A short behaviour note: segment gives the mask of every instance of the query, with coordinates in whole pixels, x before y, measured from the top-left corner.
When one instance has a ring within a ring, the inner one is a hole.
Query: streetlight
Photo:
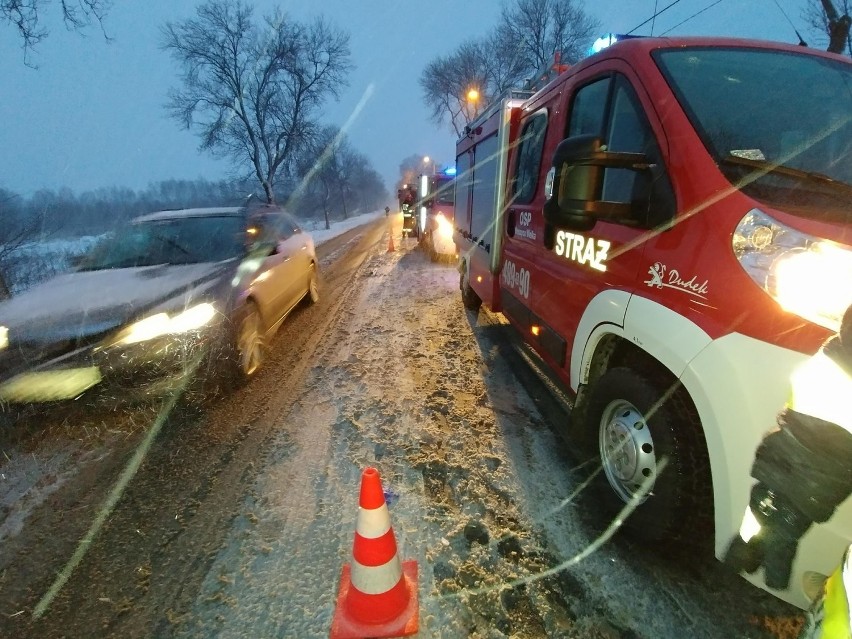
[[[471,104],[471,113],[470,120],[475,119],[478,111],[477,107],[480,96],[479,92],[476,88],[472,87],[468,91],[466,95],[467,101],[470,106]]]
[[[436,167],[434,162],[431,158],[429,155],[423,157],[423,163],[427,168],[431,163],[432,167],[432,174],[435,174],[436,170]],[[428,168],[427,171],[428,173]]]

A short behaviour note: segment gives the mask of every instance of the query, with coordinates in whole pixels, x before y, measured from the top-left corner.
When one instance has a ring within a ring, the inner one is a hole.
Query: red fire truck
[[[454,199],[454,187],[455,167],[451,167],[433,175],[420,175],[420,192],[422,196],[419,221],[423,248],[427,251],[432,261],[446,260],[451,259],[455,262],[456,254],[455,245],[453,241]]]
[[[481,303],[503,313],[562,384],[575,405],[564,433],[575,449],[599,460],[602,505],[627,516],[625,524],[635,534],[663,538],[694,534],[705,516],[714,528],[717,558],[740,528],[752,483],[750,469],[757,445],[788,397],[791,375],[835,331],[852,295],[852,62],[848,58],[783,44],[714,38],[639,38],[618,42],[565,71],[535,93],[511,91],[488,107],[457,142],[455,242],[459,253],[460,286],[465,307],[477,310]],[[809,530],[799,547],[789,587],[775,594],[805,608],[810,584],[831,572],[852,538],[852,503],[847,499],[832,519]],[[746,577],[766,588],[759,573]]]

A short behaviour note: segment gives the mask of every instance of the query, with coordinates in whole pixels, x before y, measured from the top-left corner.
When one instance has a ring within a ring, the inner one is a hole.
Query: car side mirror
[[[624,169],[634,171],[649,171],[651,167],[647,157],[641,153],[609,152],[597,135],[580,135],[563,140],[556,149],[545,186],[546,202],[544,208],[545,221],[554,226],[564,226],[581,230],[589,230],[598,219],[613,221],[628,221],[634,219],[637,202],[616,202],[604,201],[602,197],[606,169]]]

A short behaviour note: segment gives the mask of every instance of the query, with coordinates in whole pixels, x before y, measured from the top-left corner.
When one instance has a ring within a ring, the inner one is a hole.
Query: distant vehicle
[[[432,261],[455,259],[457,254],[453,236],[454,213],[455,209],[454,182],[455,167],[432,175],[420,175],[420,191],[422,195],[419,220],[422,244]]]
[[[575,449],[600,462],[600,506],[615,514],[628,505],[637,507],[624,524],[633,534],[667,539],[696,533],[693,523],[713,525],[717,558],[739,528],[752,482],[749,473],[756,446],[787,396],[792,370],[814,353],[837,326],[852,297],[852,125],[849,90],[852,65],[847,57],[776,43],[715,38],[636,38],[619,42],[569,68],[536,91],[510,90],[469,125],[457,144],[455,241],[459,250],[462,298],[466,308],[501,311],[575,400],[571,422],[564,428]],[[830,520],[810,529],[798,548],[789,589],[771,591],[801,608],[808,605],[806,585],[814,575],[829,575],[852,538],[852,501],[847,500]],[[766,588],[759,573],[746,577]]]
[[[171,391],[186,381],[202,362],[217,365],[236,385],[250,380],[262,365],[267,342],[299,300],[319,301],[317,263],[313,240],[287,212],[274,207],[248,208],[215,208],[162,211],[142,216],[103,240],[79,260],[74,271],[60,275],[0,304],[0,402],[29,403],[68,400],[87,392],[142,399]]]

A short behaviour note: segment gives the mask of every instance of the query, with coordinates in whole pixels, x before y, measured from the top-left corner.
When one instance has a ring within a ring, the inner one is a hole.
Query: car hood
[[[234,264],[229,262],[182,265],[163,265],[65,273],[0,303],[0,326],[7,327],[9,342],[43,343],[98,335],[118,327],[173,298],[178,298],[176,306],[205,295],[234,270]]]

